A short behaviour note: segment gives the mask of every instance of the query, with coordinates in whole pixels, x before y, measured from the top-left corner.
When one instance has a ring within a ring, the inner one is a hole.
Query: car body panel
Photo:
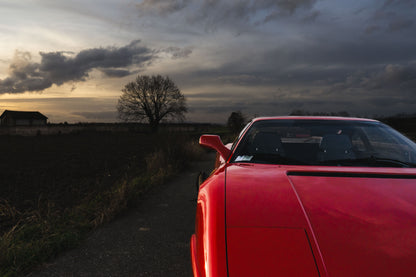
[[[416,174],[413,169],[383,168],[359,168],[300,166],[288,166],[253,164],[230,164],[227,168],[226,206],[227,240],[231,240],[229,228],[276,228],[304,230],[311,243],[312,252],[322,276],[348,276],[378,276],[391,276],[392,272],[407,272],[416,272],[416,197]],[[402,259],[393,260],[391,255],[383,254],[384,250],[397,255]],[[271,264],[272,268],[267,269],[272,273],[276,266]],[[383,242],[390,235],[392,240]],[[330,177],[332,176],[355,176],[353,177]],[[381,212],[385,214],[378,222]],[[249,243],[245,239],[244,244]],[[380,265],[380,261],[385,261]]]
[[[398,179],[393,176],[389,178],[377,178],[375,174],[372,178],[344,177],[289,176],[298,194],[310,221],[329,274],[331,276],[414,276],[416,268],[416,176]]]
[[[228,227],[272,227],[307,228],[307,223],[303,212],[296,195],[286,174],[286,170],[282,170],[280,166],[273,165],[251,164],[230,164],[227,168],[227,175],[226,198],[227,203],[226,210],[227,215],[226,219]]]
[[[229,274],[230,277],[255,276],[292,276],[315,277],[319,276],[317,269],[305,231],[301,228],[277,228],[245,227],[229,227],[227,230],[227,245]]]
[[[204,277],[215,276],[227,276],[226,251],[225,206],[225,176],[224,167],[220,167],[201,185],[197,202],[197,206],[195,228],[195,233],[198,237],[191,240],[191,248],[194,276]]]
[[[314,251],[311,257],[315,260],[319,272],[326,272],[325,265],[322,261],[318,244],[314,243],[315,238],[309,222],[304,210],[292,185],[286,174],[288,168],[277,165],[245,164],[228,164],[227,169],[226,202],[226,216],[227,228],[243,227],[258,228],[278,228],[291,230],[300,229],[311,243],[308,244],[309,252]],[[272,264],[266,269],[271,273],[276,274],[280,269]],[[275,251],[267,254],[274,257]],[[227,239],[232,239],[229,234],[227,230]],[[299,261],[295,260],[292,262],[296,263]]]

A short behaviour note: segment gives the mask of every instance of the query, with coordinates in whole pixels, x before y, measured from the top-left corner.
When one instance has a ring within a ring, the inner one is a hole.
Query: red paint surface
[[[415,169],[387,168],[317,167],[307,166],[294,166],[232,164],[227,166],[226,204],[227,224],[228,228],[239,227],[278,228],[296,228],[305,230],[321,276],[412,276],[416,276],[416,179],[394,179],[395,175],[416,175]],[[386,178],[287,176],[287,172],[297,171],[305,172],[350,173],[364,173],[392,177]],[[229,252],[229,258],[239,254]],[[233,239],[227,231],[227,240]]]
[[[278,166],[246,164],[236,164],[227,166],[227,188],[226,192],[227,206],[227,226],[234,227],[251,227],[255,226],[262,227],[292,227],[305,229],[307,226],[303,213],[285,171]]]
[[[227,241],[229,272],[230,277],[274,276],[291,276],[295,277],[300,276],[306,277],[319,276],[304,229],[266,228],[231,227],[227,229]]]
[[[310,220],[330,276],[416,276],[416,179],[343,178],[324,177],[290,176]]]
[[[225,175],[223,169],[219,169],[201,186],[198,198],[195,231],[195,241],[191,241],[191,250],[193,270],[199,274],[194,276],[206,277],[215,277],[227,276],[226,252],[225,217],[225,185],[224,187]]]
[[[326,273],[325,265],[321,257],[319,247],[315,240],[314,234],[304,210],[286,174],[288,168],[276,165],[244,164],[231,164],[227,168],[226,203],[226,219],[228,227],[246,227],[303,229],[310,241],[309,251],[313,251],[319,272]],[[270,268],[271,272],[276,269]],[[227,239],[230,239],[228,232]]]

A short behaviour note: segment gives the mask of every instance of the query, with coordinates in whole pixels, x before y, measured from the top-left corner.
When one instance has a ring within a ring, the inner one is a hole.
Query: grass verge
[[[22,212],[17,209],[6,200],[0,200],[0,218],[3,225],[13,221],[8,230],[0,236],[0,276],[18,276],[26,274],[38,265],[50,259],[63,251],[77,246],[85,237],[87,233],[96,227],[114,218],[118,213],[131,205],[145,192],[151,187],[162,183],[185,167],[191,161],[199,158],[203,152],[195,142],[191,143],[187,138],[175,136],[166,140],[170,143],[163,144],[153,152],[145,156],[145,170],[141,169],[136,171],[128,170],[130,176],[126,175],[115,181],[113,185],[104,189],[98,185],[97,191],[93,191],[81,200],[79,204],[65,209],[55,209],[55,204],[47,199],[39,197],[36,208]]]

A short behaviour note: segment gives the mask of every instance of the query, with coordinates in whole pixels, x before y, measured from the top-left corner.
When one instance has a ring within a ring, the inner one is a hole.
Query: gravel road
[[[29,277],[48,276],[192,276],[189,245],[190,236],[194,231],[194,221],[196,202],[196,193],[195,182],[198,171],[204,171],[208,173],[212,170],[214,162],[214,155],[207,155],[207,160],[195,163],[185,172],[175,179],[150,191],[133,210],[130,210],[115,220],[94,231],[80,247],[63,254],[50,263],[43,266],[40,271],[31,273]]]

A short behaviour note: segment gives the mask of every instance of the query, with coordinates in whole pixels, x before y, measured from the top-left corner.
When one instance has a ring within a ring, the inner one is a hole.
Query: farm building
[[[5,110],[0,117],[1,122],[1,126],[43,126],[47,124],[47,117],[40,113],[41,112],[33,111],[15,111]]]

